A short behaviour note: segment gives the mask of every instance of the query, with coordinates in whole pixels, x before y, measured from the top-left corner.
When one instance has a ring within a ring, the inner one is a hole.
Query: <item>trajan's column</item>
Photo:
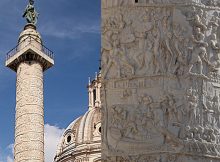
[[[54,62],[53,57],[53,53],[45,47],[43,46],[42,41],[40,35],[36,30],[36,23],[38,14],[35,10],[33,4],[33,0],[31,0],[25,11],[23,17],[26,17],[28,24],[24,28],[19,37],[18,45],[7,54],[6,62],[6,66],[17,73],[16,92],[16,118],[15,133],[14,156],[14,162],[44,162],[44,115],[43,92],[43,72],[49,68],[53,66]]]
[[[103,162],[220,162],[220,107],[219,103],[220,91],[220,0],[102,0],[102,72],[103,82],[101,95],[103,108],[102,129],[102,156]]]

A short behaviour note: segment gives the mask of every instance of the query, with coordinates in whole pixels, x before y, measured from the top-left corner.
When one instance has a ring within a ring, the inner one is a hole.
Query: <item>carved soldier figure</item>
[[[206,78],[208,77],[204,74],[203,73],[203,62],[207,63],[207,64],[213,68],[211,64],[207,59],[207,52],[205,47],[201,47],[198,49],[197,47],[192,54],[192,58],[190,63],[189,74],[195,75],[199,75],[205,78]],[[192,70],[192,68],[196,65],[197,65],[198,71],[197,73],[193,73]]]
[[[215,146],[216,142],[217,138],[216,140],[216,135],[214,134],[214,130],[211,128],[207,128],[206,130],[205,128],[205,133],[206,141],[210,144],[207,144],[209,152],[210,150],[211,152],[211,153],[215,155],[219,154],[219,153]]]
[[[204,105],[204,115],[205,113],[204,119],[205,125],[210,126],[213,124],[213,116],[214,112],[213,108],[213,104],[212,100],[210,96],[207,96],[206,99],[206,103]]]
[[[113,37],[112,48],[109,52],[107,65],[106,66],[106,71],[104,72],[103,73],[104,76],[106,76],[109,70],[112,65],[115,65],[117,69],[117,77],[121,77],[121,69],[123,65],[124,65],[128,66],[131,70],[131,73],[134,74],[134,67],[130,64],[126,55],[126,52],[122,46],[121,48],[120,40],[119,42],[118,36],[114,35],[111,37]]]
[[[195,33],[193,41],[195,42],[197,46],[203,46],[207,47],[209,45],[203,40],[205,39],[205,35],[201,32],[201,28],[197,27],[195,29]]]
[[[161,105],[162,111],[163,109],[164,123],[165,127],[167,128],[169,124],[170,116],[171,115],[170,112],[169,108],[170,110],[169,100],[168,96],[164,96],[166,97],[162,100]]]
[[[156,27],[155,27],[152,32],[153,38],[154,38],[153,43],[154,41],[153,52],[153,58],[154,70],[154,74],[158,74],[160,70],[160,53],[159,49],[160,45],[160,40],[161,38],[159,29]]]
[[[185,147],[186,149],[187,147],[188,151],[193,151],[194,145],[193,141],[194,135],[192,128],[190,126],[186,126],[185,129],[185,138],[184,139],[186,143],[184,144],[186,145]]]
[[[220,45],[218,42],[217,37],[215,33],[212,33],[210,42],[211,46],[211,47],[213,50],[217,50],[219,53]]]
[[[188,119],[189,123],[193,125],[194,124],[195,124],[197,117],[197,113],[198,99],[197,95],[194,93],[196,93],[193,89],[189,89],[187,92],[186,96],[187,98],[187,109]]]
[[[217,128],[220,124],[220,110],[219,101],[219,97],[216,95],[215,95],[212,100],[213,104],[213,109],[215,113],[214,119],[215,117],[216,123],[215,122],[214,127],[216,127]]]
[[[202,22],[202,19],[204,15],[204,13],[202,9],[200,9],[196,12],[198,12],[198,14],[196,14],[194,20],[194,24],[196,28],[199,27],[203,33],[207,30],[207,29],[206,25]]]
[[[210,40],[211,47],[213,51],[213,55],[210,60],[213,64],[214,64],[215,68],[220,68],[220,44],[218,43],[216,34],[212,34],[211,37],[211,42]]]
[[[152,31],[147,34],[146,44],[146,48],[145,46],[146,51],[144,53],[144,58],[143,60],[144,64],[143,68],[144,70],[144,74],[154,74],[154,69],[155,67],[154,58],[155,60],[154,55],[154,50],[153,52],[154,46],[154,42],[152,41],[154,41],[152,33]]]
[[[118,28],[119,32],[123,30],[126,24],[124,20],[123,19],[123,15],[121,14],[117,17],[117,21],[120,22],[118,24]]]
[[[178,115],[177,107],[176,102],[173,95],[168,95],[169,101],[169,106],[170,106],[169,110],[169,114],[170,118],[169,116],[170,120],[172,120],[174,122],[179,122]]]
[[[126,124],[127,113],[124,109],[123,111],[123,108],[119,106],[113,106],[112,111],[113,109],[113,115],[114,117],[112,121],[112,125],[118,128],[119,129],[120,129],[124,128],[125,122]]]
[[[217,71],[216,70],[213,65],[209,62],[207,55],[207,50],[208,44],[204,41],[204,37],[205,37],[203,33],[202,33],[200,28],[196,28],[195,37],[193,37],[193,40],[196,45],[195,46],[193,49],[192,56],[189,66],[189,74],[194,75],[199,75],[205,78],[207,78],[207,76],[203,74],[203,63],[204,63],[208,66],[209,70],[213,71]],[[194,66],[196,66],[197,64],[197,73],[193,73],[192,70]]]
[[[125,135],[124,133],[125,137],[133,139],[136,139],[138,132],[139,134],[137,124],[136,122],[138,114],[137,116],[137,111],[135,115],[131,114],[129,114],[128,120],[126,126]]]
[[[215,27],[214,31],[211,32],[217,32],[215,29],[219,26],[219,22],[220,18],[219,17],[218,12],[214,12],[213,15],[213,16],[210,22],[212,27]]]
[[[165,9],[161,12],[164,12],[164,16],[162,20],[160,22],[159,20],[158,26],[160,30],[161,36],[161,44],[163,47],[167,52],[162,52],[165,54],[164,59],[165,57],[165,62],[167,65],[167,70],[168,72],[172,72],[171,66],[174,62],[174,59],[175,55],[171,47],[173,37],[172,28],[172,15],[171,10],[167,9]],[[161,62],[162,64],[162,61]]]
[[[214,128],[214,133],[216,136],[216,143],[219,144],[220,142],[220,130],[218,128]]]
[[[173,69],[174,74],[181,75],[183,75],[185,72],[185,67],[187,64],[187,57],[185,53],[184,53],[182,49],[184,48],[179,48],[185,43],[186,43],[184,36],[185,30],[185,29],[178,24],[174,24],[173,31],[174,29],[174,45],[176,52],[177,52],[175,58],[176,56],[176,58],[172,60],[176,60],[176,62],[173,66],[174,71]]]
[[[216,137],[214,133],[214,130],[213,129],[209,129],[210,139],[211,143],[214,143],[215,145],[216,141]]]
[[[138,69],[142,69],[142,68],[150,63],[148,59],[150,58],[147,58],[151,56],[148,56],[148,53],[146,53],[146,35],[148,35],[144,32],[139,32],[141,33],[136,33],[136,37],[140,38],[139,39],[139,43],[138,52],[137,56],[133,57],[136,62],[136,63],[138,67]]]
[[[194,136],[190,126],[186,126],[185,129],[185,140],[192,140]]]
[[[199,152],[200,151],[203,153],[207,153],[208,151],[208,150],[205,144],[204,145],[204,140],[202,138],[204,132],[204,128],[200,126],[197,126],[199,127],[195,129],[194,134],[194,139],[196,140],[198,148],[199,148]]]
[[[126,25],[125,25],[123,30],[118,32],[120,32],[120,41],[123,43],[131,43],[135,41],[135,37],[134,32],[132,26],[132,22],[131,20],[127,20]],[[121,17],[120,24],[121,22],[126,23],[124,22],[123,21],[123,17]]]

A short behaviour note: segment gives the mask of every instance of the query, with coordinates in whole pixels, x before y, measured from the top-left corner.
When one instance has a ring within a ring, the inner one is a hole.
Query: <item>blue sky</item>
[[[100,0],[35,0],[35,6],[40,15],[37,27],[38,30],[41,34],[45,45],[55,53],[55,66],[45,73],[45,85],[44,89],[45,105],[45,122],[47,126],[61,132],[62,128],[66,128],[75,118],[83,114],[87,109],[88,102],[86,85],[87,85],[89,76],[93,77],[98,70],[99,65],[100,47],[100,7]],[[0,162],[10,161],[10,159],[7,160],[7,156],[11,154],[11,147],[14,141],[14,126],[15,104],[15,84],[16,74],[8,69],[4,67],[5,54],[16,45],[18,37],[26,22],[22,17],[22,13],[28,2],[28,0],[0,0]]]

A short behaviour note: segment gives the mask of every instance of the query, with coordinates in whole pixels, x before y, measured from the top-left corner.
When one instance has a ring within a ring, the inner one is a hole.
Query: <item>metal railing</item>
[[[15,47],[9,51],[6,55],[6,61],[8,60],[15,55],[15,54],[23,49],[29,45],[31,45],[39,50],[52,59],[54,59],[54,55],[53,52],[46,47],[35,38],[31,36],[29,36],[22,41]]]

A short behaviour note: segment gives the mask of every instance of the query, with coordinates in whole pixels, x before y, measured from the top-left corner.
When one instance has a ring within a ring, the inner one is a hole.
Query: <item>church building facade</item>
[[[82,116],[73,121],[64,132],[60,140],[54,162],[101,162],[101,104],[100,95],[101,83],[100,79],[102,74],[98,74],[92,82],[89,82],[88,88],[89,102],[89,108],[87,112]]]

